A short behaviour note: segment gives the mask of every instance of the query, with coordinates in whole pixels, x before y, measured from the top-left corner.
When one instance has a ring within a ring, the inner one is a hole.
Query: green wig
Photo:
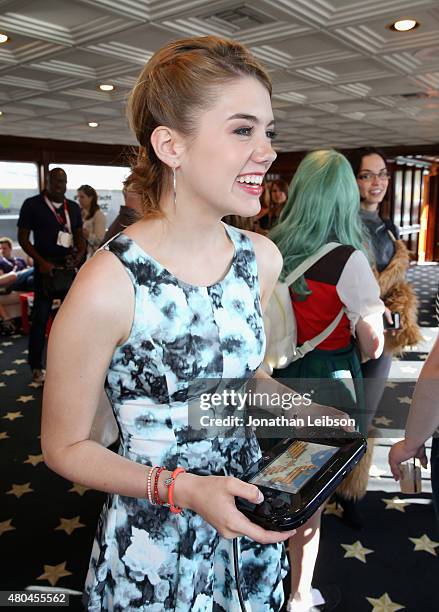
[[[278,223],[270,233],[270,237],[277,245],[284,259],[284,263],[280,278],[284,280],[287,275],[322,246],[330,242],[338,242],[345,245],[349,245],[364,252],[368,256],[364,242],[364,235],[359,214],[360,206],[359,189],[350,164],[342,154],[334,150],[320,150],[309,153],[301,162],[292,180],[289,191],[289,198],[282,211]],[[294,292],[301,295],[307,295],[311,293],[302,275],[292,286]]]

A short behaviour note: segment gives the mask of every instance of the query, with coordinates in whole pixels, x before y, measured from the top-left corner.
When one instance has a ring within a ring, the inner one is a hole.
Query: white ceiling
[[[439,143],[439,0],[222,0],[210,2],[197,0],[0,0],[0,30],[12,37],[10,42],[0,47],[0,134],[119,144],[135,143],[125,120],[125,99],[142,66],[156,49],[171,39],[211,33],[235,38],[248,45],[269,70],[274,84],[273,102],[279,135],[277,146],[279,150],[290,151],[332,146],[346,148],[364,145],[402,145]],[[422,25],[412,32],[399,34],[384,27],[399,17],[415,17]],[[117,86],[114,93],[97,92],[97,84],[108,80]],[[94,129],[87,127],[87,121],[97,121],[101,125]]]

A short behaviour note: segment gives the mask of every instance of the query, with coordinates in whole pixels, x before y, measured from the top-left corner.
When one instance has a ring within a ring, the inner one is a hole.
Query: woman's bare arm
[[[439,392],[439,335],[421,371],[414,393],[411,406],[406,425],[406,434],[407,446],[412,449],[417,448],[433,435],[434,431],[439,427],[439,406],[438,402]]]
[[[405,438],[392,446],[389,453],[389,462],[392,473],[396,480],[400,480],[400,464],[405,461],[414,457],[419,458],[423,466],[427,468],[427,459],[425,449],[425,443],[439,426],[439,409],[438,405],[439,385],[439,335],[422,369],[416,385],[406,425]]]
[[[116,492],[130,496],[142,496],[145,490],[145,467],[123,458],[88,439],[108,366],[116,346],[128,336],[134,311],[134,290],[127,274],[111,253],[101,252],[82,268],[56,318],[50,334],[48,352],[47,375],[44,389],[42,427],[42,448],[45,461],[49,467],[68,479],[99,490]]]

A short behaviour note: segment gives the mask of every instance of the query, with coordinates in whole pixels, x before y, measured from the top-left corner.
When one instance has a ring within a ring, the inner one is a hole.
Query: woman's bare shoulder
[[[244,234],[252,241],[255,252],[259,265],[270,268],[273,272],[273,274],[277,272],[278,277],[283,265],[283,259],[281,253],[275,243],[267,237],[258,233],[247,230],[239,230]]]
[[[114,294],[115,285],[120,286],[120,290],[129,289],[131,282],[128,274],[123,265],[115,255],[109,251],[101,249],[82,266],[77,275],[74,284],[72,288],[79,289],[93,290],[92,293],[96,294],[101,290],[107,298]]]
[[[283,265],[283,258],[277,246],[268,238],[257,233],[245,230],[240,230],[252,241],[256,257],[263,310],[267,303],[281,272]]]
[[[134,289],[131,279],[120,261],[111,252],[100,250],[82,266],[61,308],[63,319],[67,315],[73,327],[76,320],[82,326],[87,321],[94,321],[95,326],[103,323],[107,326],[114,326],[118,336],[123,336],[130,328],[132,320],[134,299]]]

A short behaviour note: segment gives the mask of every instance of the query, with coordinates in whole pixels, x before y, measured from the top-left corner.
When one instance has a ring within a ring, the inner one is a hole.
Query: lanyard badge
[[[73,238],[72,234],[70,218],[67,205],[67,202],[64,198],[64,205],[63,203],[64,210],[65,222],[63,218],[55,208],[50,200],[44,195],[45,202],[54,215],[58,223],[63,229],[58,232],[57,241],[57,245],[67,249],[73,247]]]

